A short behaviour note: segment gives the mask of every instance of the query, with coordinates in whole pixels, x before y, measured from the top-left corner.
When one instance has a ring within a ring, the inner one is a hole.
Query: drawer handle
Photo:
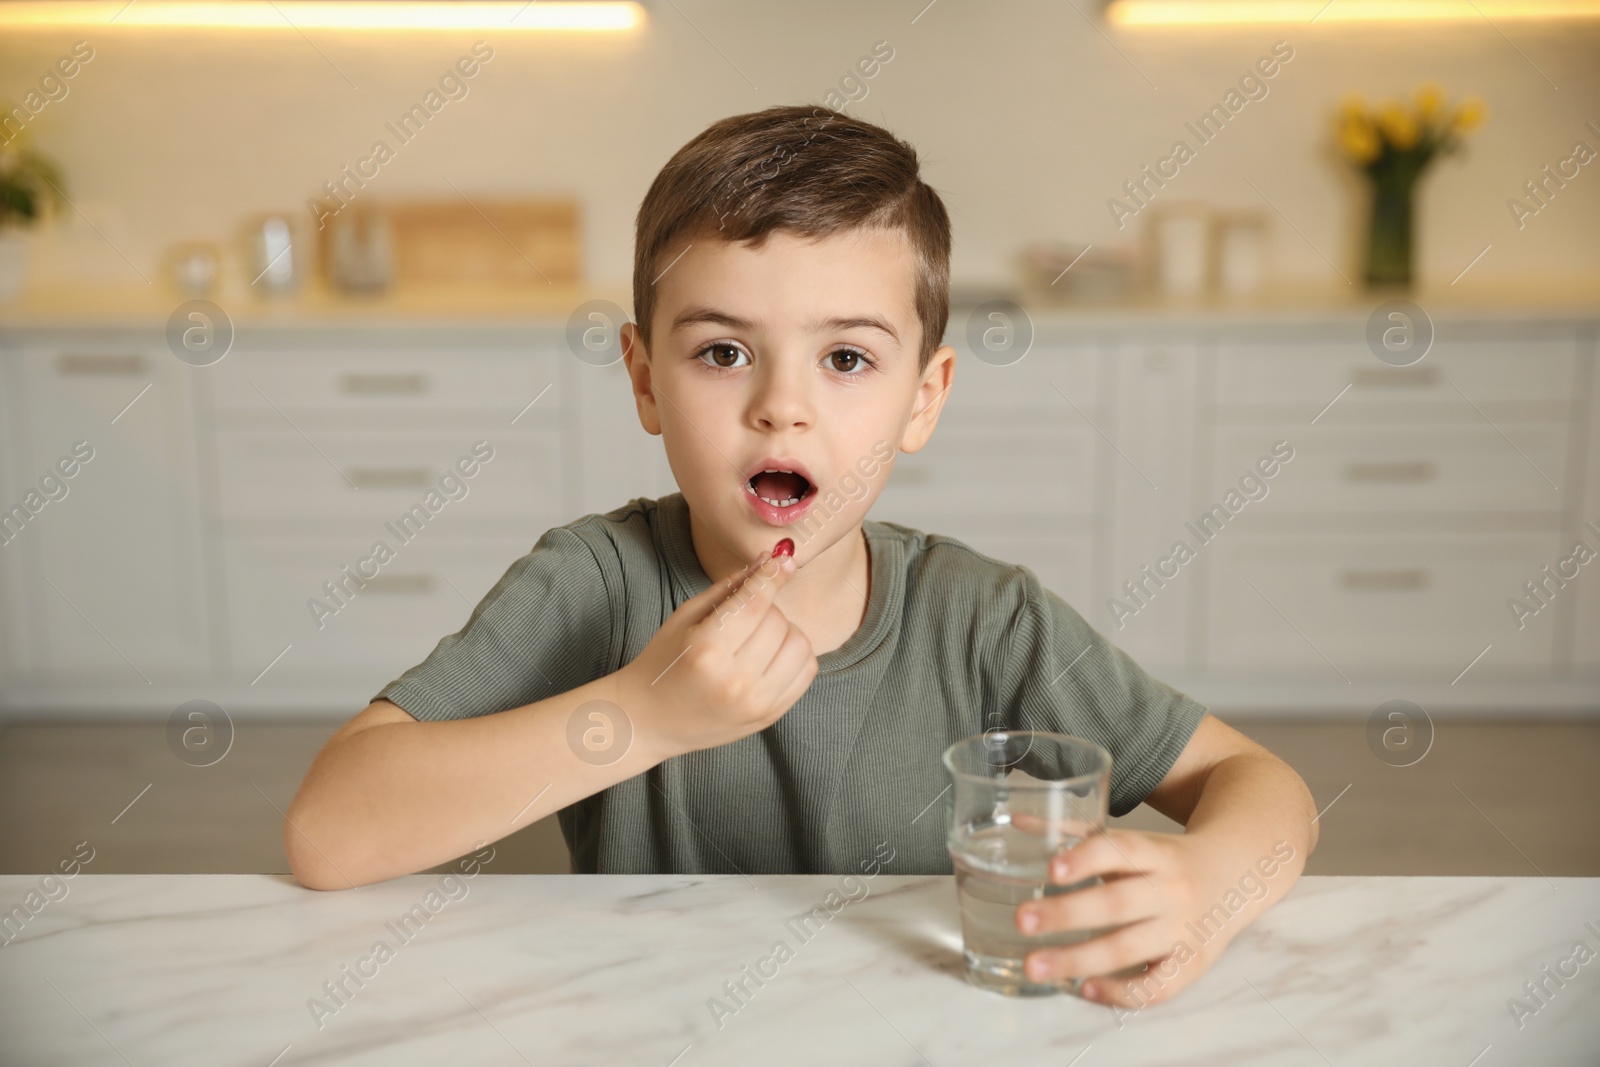
[[[1433,481],[1438,473],[1436,465],[1430,461],[1410,461],[1406,462],[1355,462],[1347,464],[1344,471],[1346,480],[1351,482],[1374,483],[1423,483]]]
[[[389,575],[380,574],[365,580],[366,584],[360,588],[362,592],[370,592],[382,595],[425,595],[433,592],[435,586],[434,577],[429,574],[408,574]]]
[[[1427,588],[1431,583],[1431,573],[1423,568],[1404,569],[1373,569],[1369,570],[1347,569],[1341,572],[1340,583],[1343,588],[1356,591],[1414,591]]]
[[[351,480],[358,489],[385,489],[418,488],[429,485],[433,479],[429,470],[422,467],[412,468],[355,468],[350,473]]]
[[[105,376],[133,376],[145,373],[145,358],[141,355],[135,354],[123,355],[101,354],[60,354],[56,360],[56,369],[60,375]]]
[[[1439,381],[1439,368],[1435,366],[1393,367],[1389,368],[1361,367],[1354,369],[1352,379],[1354,384],[1363,388],[1423,388],[1437,385]]]
[[[428,381],[426,375],[419,373],[358,373],[342,375],[340,388],[345,394],[369,396],[420,395],[428,391]]]

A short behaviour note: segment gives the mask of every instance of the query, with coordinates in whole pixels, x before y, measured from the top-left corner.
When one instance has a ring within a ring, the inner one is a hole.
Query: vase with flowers
[[[32,148],[26,130],[13,134],[0,127],[0,300],[13,299],[21,293],[25,282],[27,245],[25,231],[53,213],[61,195],[62,179],[55,163]],[[0,104],[0,114],[11,114],[11,109]]]
[[[1458,152],[1467,134],[1480,127],[1488,115],[1483,100],[1469,96],[1450,106],[1440,86],[1429,82],[1416,90],[1411,108],[1391,99],[1370,110],[1360,95],[1348,95],[1341,106],[1338,121],[1338,141],[1343,154],[1368,177],[1371,196],[1365,250],[1364,280],[1369,288],[1404,288],[1412,282],[1415,195],[1417,183],[1434,157]]]

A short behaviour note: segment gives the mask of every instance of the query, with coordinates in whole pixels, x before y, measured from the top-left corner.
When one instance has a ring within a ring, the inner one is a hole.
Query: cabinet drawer
[[[442,516],[488,518],[554,515],[562,513],[562,438],[555,429],[488,435],[494,458],[479,463],[473,477],[459,477],[458,461],[473,460],[472,437],[460,432],[371,433],[314,431],[306,437],[287,431],[240,431],[218,435],[218,469],[221,513],[224,518],[308,518],[367,517],[377,523],[400,516],[422,502],[448,473],[455,473],[462,488],[440,493],[447,503],[436,510]]]
[[[366,351],[338,348],[319,352],[262,350],[232,354],[215,366],[215,404],[222,409],[257,411],[337,410],[405,413],[440,409],[509,411],[513,415],[555,379],[559,368],[553,354],[522,351]],[[538,399],[539,412],[559,408],[564,401],[559,385]]]
[[[1307,422],[1347,386],[1351,387],[1320,421],[1339,422],[1358,414],[1421,404],[1445,408],[1461,422],[1482,420],[1463,396],[1487,410],[1520,404],[1527,408],[1557,408],[1570,400],[1577,380],[1576,337],[1555,335],[1505,340],[1435,341],[1432,350],[1419,362],[1406,368],[1387,365],[1376,358],[1358,334],[1346,342],[1223,340],[1219,347],[1217,402],[1225,416],[1252,405],[1293,405],[1307,409]]]
[[[1074,417],[1062,394],[1085,411],[1101,401],[1098,367],[1098,350],[1092,345],[1036,344],[1027,355],[1015,364],[1000,366],[989,364],[964,351],[957,359],[954,383],[944,415],[955,412],[1014,411],[1018,409],[1042,409]]]
[[[70,478],[54,478],[60,497],[47,503],[20,531],[8,523],[7,537],[16,540],[0,549],[19,564],[28,580],[0,594],[17,600],[16,616],[27,630],[23,640],[0,634],[0,643],[29,653],[21,667],[48,684],[100,684],[131,693],[161,679],[186,681],[210,669],[202,525],[189,371],[169,355],[144,347],[144,335],[111,333],[68,335],[19,353],[18,366],[0,366],[2,461],[17,482],[0,507],[21,506],[24,493],[44,490],[40,480],[82,441],[93,451]]]
[[[1201,552],[1214,552],[1208,621],[1209,667],[1232,675],[1287,676],[1345,684],[1339,670],[1354,683],[1378,676],[1448,684],[1488,643],[1494,645],[1469,678],[1548,668],[1552,665],[1556,611],[1546,609],[1519,630],[1506,602],[1555,557],[1558,539],[1554,534],[1498,537],[1221,538]]]
[[[533,548],[527,540],[485,539],[468,542],[419,539],[407,545],[382,536],[396,554],[364,588],[347,581],[342,605],[327,594],[322,583],[342,580],[341,567],[357,570],[357,561],[370,554],[373,540],[264,541],[252,539],[229,540],[224,549],[234,678],[247,683],[272,664],[258,685],[264,687],[291,682],[363,679],[373,692],[425,657],[442,637],[463,628],[473,608],[510,566]],[[313,598],[333,613],[311,609]]]
[[[1029,428],[999,428],[956,423],[940,426],[930,442],[921,452],[899,455],[873,516],[927,529],[940,529],[949,517],[970,513],[992,516],[997,513],[1062,516],[1088,515],[1094,508],[1095,432],[1084,425],[1064,425],[1077,417],[1069,412],[1058,421]]]
[[[1566,424],[1503,423],[1499,428],[1506,436],[1487,424],[1472,426],[1436,425],[1419,427],[1295,425],[1219,429],[1209,497],[1214,504],[1280,439],[1294,446],[1294,458],[1266,482],[1268,497],[1249,506],[1273,513],[1379,513],[1560,511],[1564,495],[1554,487],[1565,485],[1567,433]]]

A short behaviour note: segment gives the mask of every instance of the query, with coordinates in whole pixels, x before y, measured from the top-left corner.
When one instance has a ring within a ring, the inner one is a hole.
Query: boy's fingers
[[[1098,885],[1025,903],[1016,910],[1015,921],[1024,933],[1075,930],[1099,930],[1157,916],[1167,902],[1166,894],[1150,879],[1134,876],[1105,881]]]
[[[763,561],[752,568],[733,593],[716,605],[702,625],[712,626],[719,632],[724,633],[735,648],[740,647],[764,618],[772,604],[778,591],[793,572],[794,565],[791,557]]]
[[[1104,975],[1166,955],[1171,951],[1171,932],[1163,922],[1146,919],[1071,945],[1038,949],[1026,953],[1025,964],[1027,976],[1036,981],[1057,981],[1070,978]]]
[[[751,575],[775,558],[770,551],[764,555],[760,555],[746,563],[742,569],[722,580],[709,586],[689,602],[703,601],[714,606],[735,593]]]
[[[695,623],[703,621],[726,599],[735,593],[750,574],[763,563],[765,559],[756,559],[747,564],[742,570],[718,582],[712,583],[708,588],[686,602],[682,607],[689,608],[692,604],[691,621]]]
[[[1146,872],[1155,869],[1157,859],[1155,847],[1138,832],[1111,829],[1097,834],[1052,859],[1048,873],[1051,883],[1071,884],[1093,875],[1109,875]]]
[[[769,678],[789,679],[769,708],[781,708],[786,711],[802,696],[815,678],[817,663],[808,640],[792,632],[774,657],[768,671]]]
[[[781,611],[774,605],[764,616],[750,635],[734,653],[734,658],[754,674],[765,674],[790,631],[791,625]]]

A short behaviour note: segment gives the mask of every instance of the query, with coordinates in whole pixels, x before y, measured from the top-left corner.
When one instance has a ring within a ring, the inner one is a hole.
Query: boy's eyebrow
[[[675,333],[688,326],[705,323],[721,325],[737,330],[750,331],[755,328],[754,323],[724,311],[706,305],[695,305],[684,309],[673,321],[669,333]]]
[[[684,309],[673,321],[669,333],[675,333],[688,326],[699,324],[715,324],[742,331],[752,331],[756,328],[754,323],[725,311],[705,305],[696,305]],[[806,325],[811,332],[857,328],[875,329],[885,334],[899,346],[900,339],[892,324],[880,317],[872,315],[856,315],[814,320]]]
[[[813,322],[808,326],[813,332],[824,329],[837,330],[856,328],[868,328],[877,330],[887,335],[899,346],[900,339],[892,324],[876,316],[867,315],[863,316],[837,317]]]

